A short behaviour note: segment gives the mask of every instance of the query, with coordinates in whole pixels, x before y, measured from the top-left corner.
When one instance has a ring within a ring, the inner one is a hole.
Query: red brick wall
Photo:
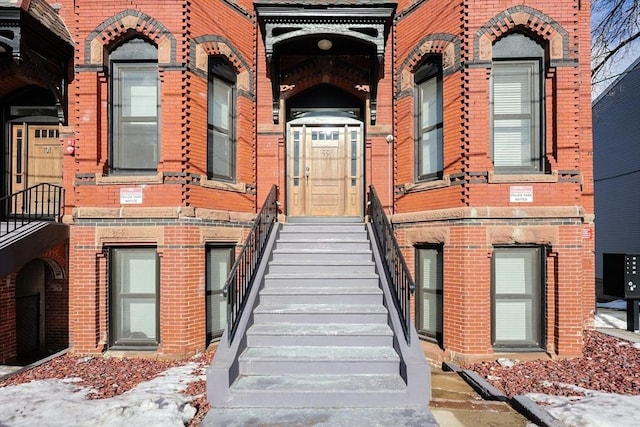
[[[17,272],[4,277],[0,278],[0,363],[5,363],[16,358],[17,354],[16,337],[16,329],[15,318],[16,314],[15,299],[15,288]]]

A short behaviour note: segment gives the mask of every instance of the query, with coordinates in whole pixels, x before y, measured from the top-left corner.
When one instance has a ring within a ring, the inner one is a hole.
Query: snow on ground
[[[579,397],[563,397],[532,393],[526,395],[539,404],[555,418],[567,426],[576,427],[634,427],[638,425],[640,410],[640,396],[619,395],[583,389],[576,387],[576,391],[581,391],[586,395]]]
[[[121,395],[106,399],[87,400],[86,396],[92,389],[77,386],[74,379],[59,380],[55,379],[42,380],[0,388],[0,426],[15,427],[40,425],[49,427],[88,426],[97,427],[134,426],[154,426],[158,427],[183,426],[195,415],[196,411],[189,403],[194,397],[182,394],[189,382],[199,379],[194,373],[198,366],[195,362],[172,368],[150,381],[141,383],[133,389]]]

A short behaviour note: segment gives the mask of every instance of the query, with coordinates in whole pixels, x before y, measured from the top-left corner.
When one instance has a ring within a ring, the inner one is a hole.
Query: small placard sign
[[[510,186],[510,202],[533,202],[533,186]]]
[[[143,193],[142,188],[136,187],[138,188],[120,188],[120,204],[141,204],[143,200]]]

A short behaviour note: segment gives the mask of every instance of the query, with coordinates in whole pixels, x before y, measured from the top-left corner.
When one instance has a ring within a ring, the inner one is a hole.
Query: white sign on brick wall
[[[510,202],[533,202],[533,186],[510,186]]]
[[[142,188],[136,187],[138,188],[120,188],[120,204],[141,204],[143,200],[143,192]]]

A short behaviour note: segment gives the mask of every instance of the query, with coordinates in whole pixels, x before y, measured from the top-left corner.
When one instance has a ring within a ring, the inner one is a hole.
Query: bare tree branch
[[[592,29],[591,33],[592,39],[592,81],[599,74],[605,74],[614,66],[617,61],[632,45],[634,41],[640,38],[640,0],[592,0]]]

